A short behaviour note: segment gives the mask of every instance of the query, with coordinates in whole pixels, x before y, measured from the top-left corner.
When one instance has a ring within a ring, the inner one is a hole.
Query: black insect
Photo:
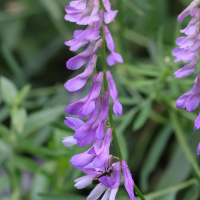
[[[100,182],[98,179],[101,177],[105,176],[109,176],[110,177],[113,172],[113,169],[110,169],[106,170],[107,171],[100,173],[102,174],[98,174],[92,181],[92,184],[95,185],[99,184]]]

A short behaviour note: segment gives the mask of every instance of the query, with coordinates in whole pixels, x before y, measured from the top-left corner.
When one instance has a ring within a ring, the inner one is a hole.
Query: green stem
[[[115,129],[115,127],[112,115],[112,108],[113,107],[109,106],[109,115],[110,125],[112,129],[112,134],[117,151],[118,156],[120,161],[124,160],[123,159],[121,151],[118,140],[117,135]],[[102,64],[104,76],[103,81],[105,91],[109,91],[108,84],[106,76],[106,64],[105,47],[105,39],[103,31],[103,27],[102,25],[101,31],[102,41],[103,39],[102,44]],[[144,196],[142,194],[137,187],[135,183],[134,185],[134,189],[137,194],[141,199],[141,200],[145,200]]]
[[[142,194],[134,182],[134,190],[138,196],[139,196],[141,200],[145,200],[144,196]]]
[[[105,40],[103,30],[103,26],[102,26],[101,30],[102,40],[103,38],[102,47],[102,63],[104,76],[103,80],[104,86],[105,91],[109,91],[108,84],[106,76],[106,64],[105,47]],[[109,117],[110,123],[112,130],[112,135],[114,140],[118,155],[120,161],[122,161],[123,158],[122,155],[121,151],[117,137],[114,124],[112,114],[112,109],[110,105],[109,110]]]

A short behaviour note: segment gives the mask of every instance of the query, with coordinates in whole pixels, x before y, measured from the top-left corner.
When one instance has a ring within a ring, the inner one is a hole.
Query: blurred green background
[[[66,61],[75,55],[64,45],[64,41],[72,39],[73,31],[80,28],[75,23],[71,23],[64,20],[64,6],[69,4],[69,0],[0,0],[0,138],[0,200],[80,200],[85,199],[92,189],[92,185],[78,191],[74,186],[74,180],[84,174],[73,168],[69,161],[74,154],[84,151],[88,148],[81,148],[76,146],[66,147],[61,143],[63,137],[73,135],[74,132],[64,125],[65,113],[65,106],[81,98],[87,93],[90,80],[82,90],[74,93],[68,93],[62,85],[69,79],[80,73],[83,69],[72,71],[66,69]],[[196,72],[184,79],[175,79],[173,73],[184,64],[180,63],[173,63],[174,57],[170,54],[175,45],[175,39],[180,35],[179,30],[185,27],[191,18],[187,17],[182,23],[176,23],[177,15],[192,1],[188,0],[112,0],[112,10],[119,10],[116,20],[109,27],[116,45],[116,52],[120,53],[124,59],[124,63],[108,68],[112,71],[119,93],[119,99],[123,106],[123,116],[114,118],[122,152],[129,165],[134,181],[148,200],[199,200],[200,160],[196,153],[197,146],[200,141],[199,131],[194,131],[194,123],[199,111],[190,113],[185,110],[178,110],[175,106],[175,100],[190,89],[199,71],[199,66],[197,66]],[[128,196],[124,188],[123,179],[116,200],[129,200]],[[111,153],[116,155],[114,141],[111,146]],[[99,58],[96,71],[101,70],[101,62]]]

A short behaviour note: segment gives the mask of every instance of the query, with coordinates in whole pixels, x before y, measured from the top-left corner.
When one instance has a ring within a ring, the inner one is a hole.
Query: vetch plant
[[[200,32],[199,34],[200,26],[200,20],[199,22],[200,14],[200,7],[199,9],[200,2],[199,0],[195,0],[191,2],[191,3],[178,17],[179,22],[189,15],[192,17],[186,28],[180,31],[181,33],[185,33],[186,36],[182,36],[177,39],[176,43],[179,47],[175,48],[172,52],[172,54],[176,57],[174,62],[182,61],[186,63],[186,65],[174,73],[175,77],[178,78],[184,78],[188,76],[193,72],[194,72],[198,61],[200,57],[199,48],[200,50]],[[176,106],[179,110],[185,108],[190,112],[194,111],[199,105],[200,101],[200,72],[199,74],[194,81],[193,87],[191,89],[176,100]],[[196,130],[200,128],[200,112],[199,115],[196,120],[194,125],[194,129]],[[198,156],[199,154],[199,146],[197,150]]]
[[[85,71],[65,83],[65,87],[68,91],[73,92],[81,89],[92,75],[98,58],[96,53],[101,47],[102,53],[102,70],[93,76],[89,91],[85,97],[67,106],[66,111],[67,115],[77,115],[79,118],[70,117],[66,117],[65,124],[76,132],[73,136],[65,137],[62,142],[66,146],[76,145],[83,147],[93,143],[92,147],[82,153],[73,156],[70,161],[74,167],[85,173],[86,175],[75,180],[75,187],[81,189],[92,183],[96,186],[86,199],[91,200],[98,199],[106,189],[106,191],[102,198],[103,200],[110,199],[115,199],[120,183],[121,171],[122,169],[125,181],[125,187],[131,200],[135,200],[134,189],[141,199],[145,199],[134,183],[128,166],[122,155],[118,141],[113,121],[112,112],[117,116],[122,114],[122,104],[117,100],[118,92],[113,77],[110,71],[106,69],[106,61],[109,66],[114,66],[117,62],[124,63],[121,55],[115,52],[115,45],[110,32],[106,25],[114,21],[118,11],[111,10],[111,5],[109,0],[80,0],[76,1],[71,1],[69,5],[65,7],[66,13],[65,20],[81,25],[87,25],[86,30],[76,30],[73,35],[74,39],[64,43],[69,46],[71,51],[76,51],[81,47],[88,45],[85,51],[68,60],[66,64],[67,68],[72,70],[76,70],[87,64]],[[110,154],[109,149],[112,139],[114,140],[118,155],[118,158]],[[110,53],[106,60],[105,51],[106,43]],[[114,100],[113,108],[110,104],[109,96]],[[89,117],[85,123],[82,119]],[[114,159],[120,160],[113,163]],[[109,115],[109,121],[106,120]]]

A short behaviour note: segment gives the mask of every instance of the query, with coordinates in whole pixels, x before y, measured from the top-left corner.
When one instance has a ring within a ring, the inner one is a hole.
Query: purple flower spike
[[[65,117],[67,120],[64,121],[65,125],[66,125],[75,131],[79,129],[84,123],[83,121],[77,118],[71,117]]]
[[[80,89],[84,86],[88,79],[91,75],[95,66],[96,66],[97,57],[98,56],[94,55],[91,61],[90,60],[84,72],[80,74],[74,78],[66,82],[64,86],[67,90],[71,92],[76,91]]]
[[[124,184],[127,191],[131,200],[136,200],[136,198],[135,198],[133,190],[134,186],[134,182],[131,175],[130,171],[127,164],[125,160],[122,160],[122,167],[125,183],[126,184]]]
[[[118,94],[114,81],[113,77],[110,72],[110,71],[107,70],[106,73],[108,84],[110,95],[114,102],[113,109],[114,114],[117,116],[118,114],[121,115],[122,115],[122,106],[118,100],[117,99]]]
[[[94,48],[94,42],[90,42],[90,43],[85,51],[72,58],[68,60],[66,64],[67,68],[72,70],[76,70],[83,66],[89,59]]]
[[[88,150],[87,151],[76,155],[71,158],[70,162],[71,162],[73,166],[78,167],[83,167],[90,163],[93,159],[94,159],[95,155],[89,154],[88,153],[90,149]]]
[[[123,60],[120,54],[119,54],[114,51],[115,47],[115,45],[110,32],[108,28],[106,27],[108,26],[104,26],[103,28],[106,42],[108,48],[111,52],[111,53],[107,58],[107,62],[109,65],[110,66],[111,66],[117,63],[117,62],[122,63],[123,63]]]
[[[90,96],[86,102],[84,104],[80,110],[78,114],[78,117],[82,119],[88,116],[95,108],[95,102],[96,100],[99,96],[101,90],[103,79],[103,72],[99,72],[98,77],[97,75],[96,81],[94,85],[93,89]]]
[[[72,115],[78,115],[79,112],[81,108],[88,99],[90,96],[96,81],[97,76],[96,74],[93,78],[93,80],[90,87],[88,94],[83,98],[78,101],[67,106],[66,111],[67,114]]]
[[[191,90],[184,94],[176,100],[176,106],[178,109],[182,109],[186,107],[186,109],[190,112],[196,109],[198,106],[200,102],[200,73],[196,78],[194,82],[194,84]]]
[[[113,21],[114,21],[114,19],[116,16],[118,12],[118,10],[114,11],[111,10],[111,5],[109,1],[110,0],[103,0],[103,4],[107,12],[104,13],[104,20],[106,24],[108,24]]]
[[[96,136],[94,136],[98,139],[102,139],[104,136],[104,127],[105,121],[108,116],[109,102],[109,91],[106,91],[104,95],[101,109],[100,116],[100,122],[98,128],[96,132]]]
[[[112,129],[110,128],[108,128],[106,132],[104,140],[102,145],[101,152],[100,154],[95,157],[97,158],[94,158],[93,163],[94,167],[97,168],[101,168],[104,164],[109,155],[109,149],[112,138]]]
[[[99,115],[99,112],[101,104],[101,99],[99,96],[96,100],[95,107],[94,111],[91,114],[88,119],[86,123],[77,130],[74,135],[74,139],[78,140],[77,141],[77,144],[81,147],[89,145],[90,143],[94,141],[95,137],[96,130],[98,125],[96,125],[99,121],[97,120]]]
[[[197,154],[200,155],[200,142],[197,149]]]

